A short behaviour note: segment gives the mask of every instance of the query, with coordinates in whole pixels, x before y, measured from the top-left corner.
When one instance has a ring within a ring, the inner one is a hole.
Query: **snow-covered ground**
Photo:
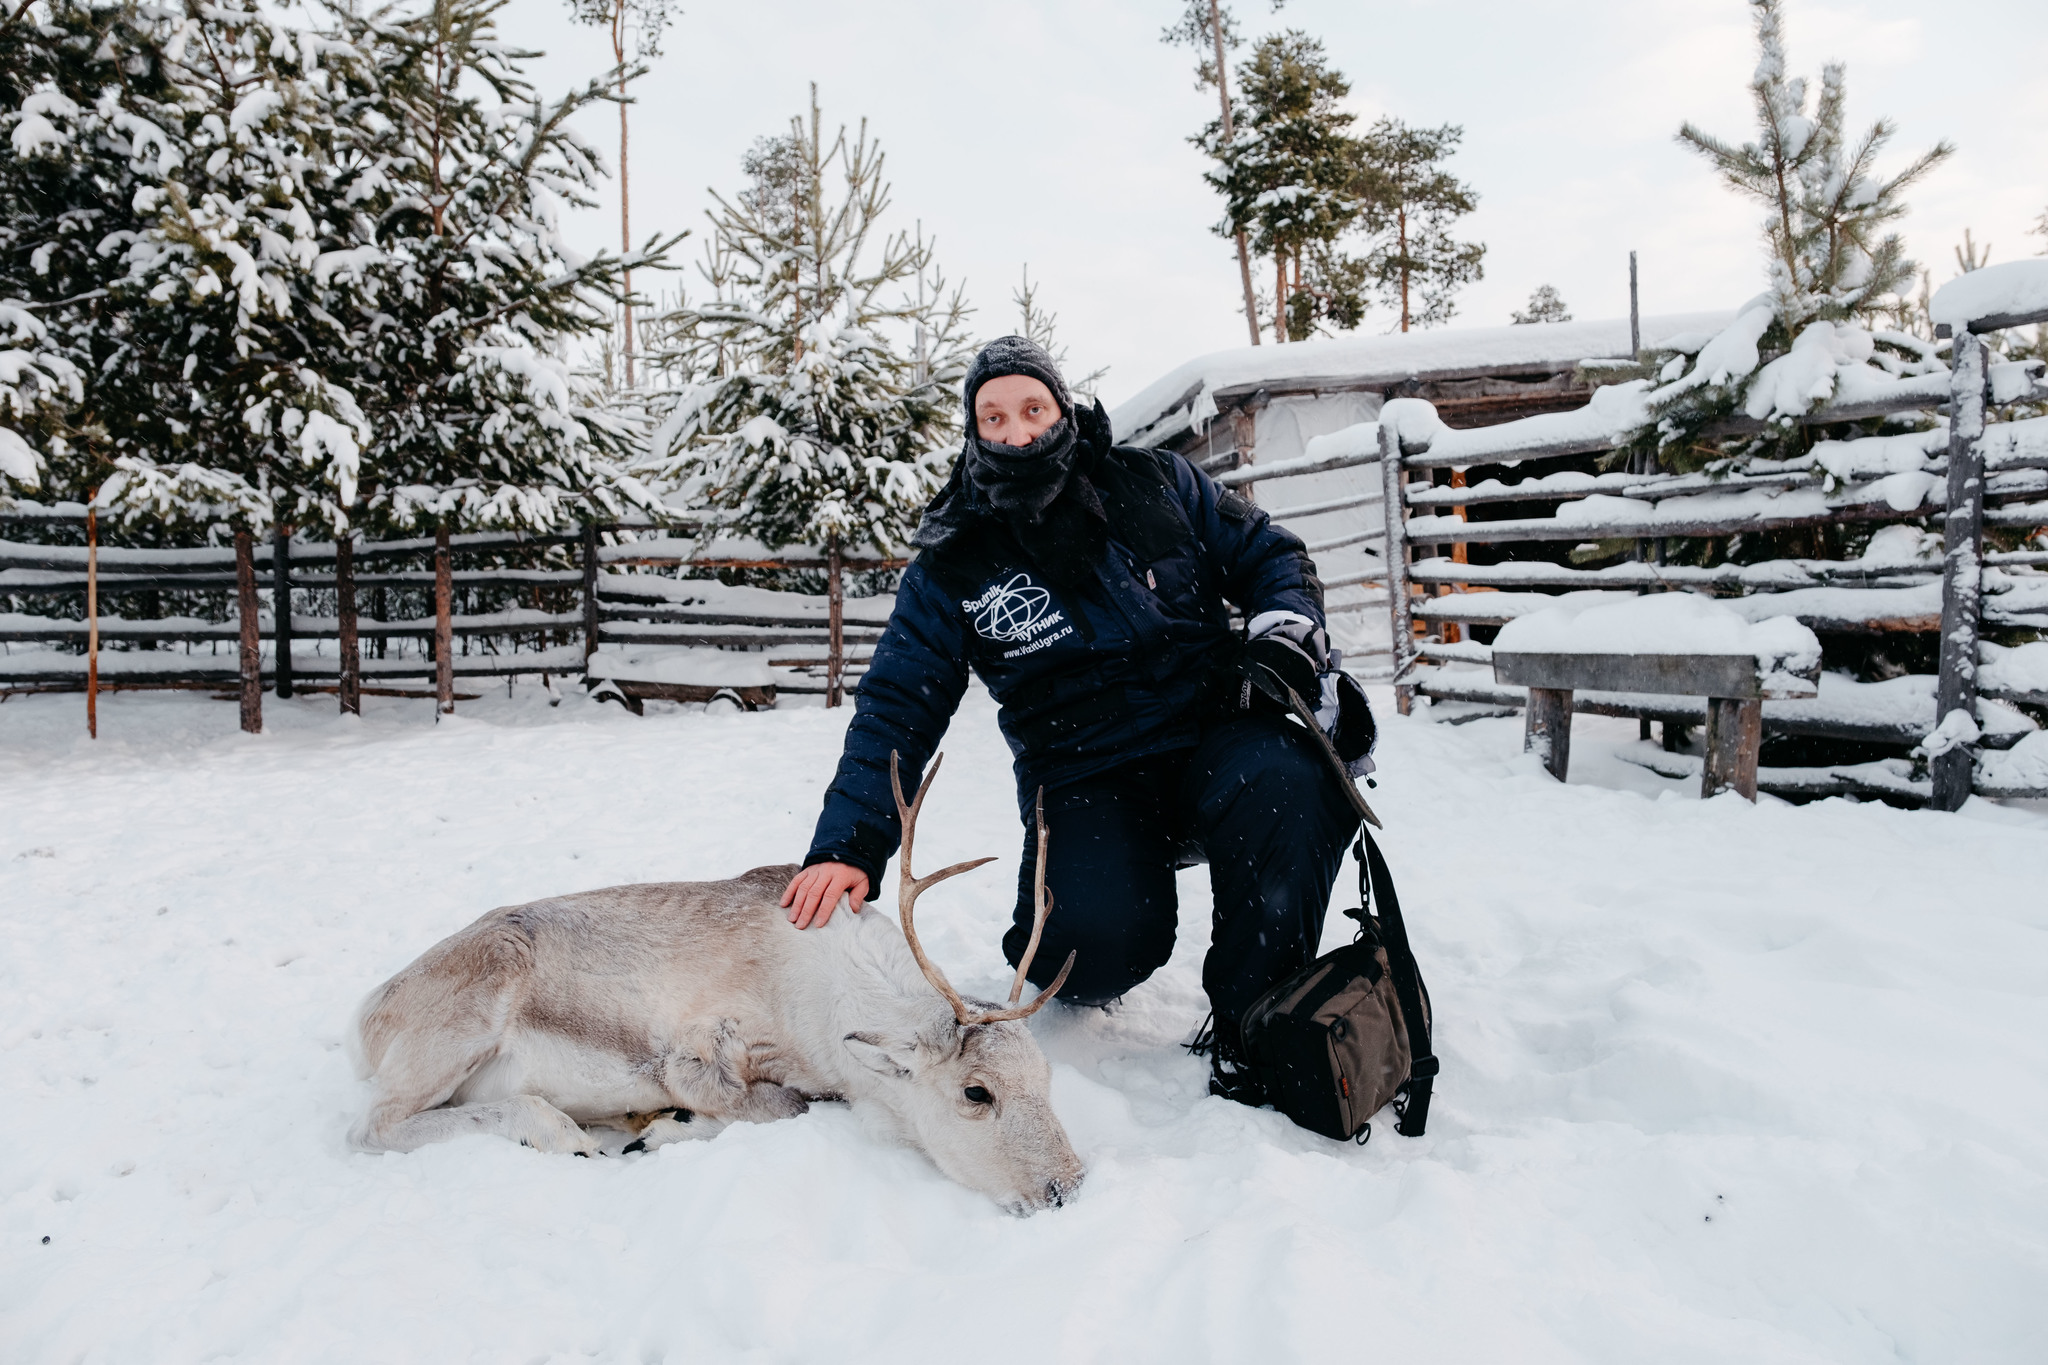
[[[428,704],[371,698],[362,722],[337,721],[329,697],[266,705],[271,734],[233,734],[234,707],[193,695],[104,698],[97,745],[83,738],[79,697],[17,698],[0,707],[0,1080],[13,1136],[0,1153],[0,1357],[10,1362],[1256,1360],[1822,1362],[2038,1360],[2048,1331],[2048,808],[1976,802],[1955,817],[1846,803],[1711,802],[1612,756],[1634,724],[1580,717],[1572,784],[1558,787],[1519,754],[1518,722],[1388,722],[1375,801],[1436,1005],[1444,1067],[1428,1137],[1339,1146],[1203,1093],[1204,1068],[1176,1046],[1200,1022],[1205,875],[1183,874],[1185,940],[1169,967],[1111,1014],[1049,1010],[1034,1025],[1055,1066],[1054,1099],[1092,1174],[1072,1206],[1021,1221],[869,1134],[840,1106],[627,1159],[565,1160],[482,1137],[398,1157],[350,1154],[342,1138],[364,1099],[339,1047],[348,1011],[369,986],[490,906],[614,882],[719,877],[802,853],[847,713],[801,708],[744,716],[651,705],[644,720],[573,696],[555,711],[524,687],[435,727]],[[956,726],[926,822],[929,864],[1020,846],[1004,751],[978,688]],[[998,865],[933,893],[929,945],[963,987],[996,994],[1013,866]]]

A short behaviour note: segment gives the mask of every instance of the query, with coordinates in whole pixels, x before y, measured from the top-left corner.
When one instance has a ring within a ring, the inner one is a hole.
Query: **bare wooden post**
[[[1752,802],[1756,799],[1761,736],[1762,699],[1708,697],[1701,793],[1702,800],[1731,789]]]
[[[1235,467],[1241,468],[1253,465],[1256,460],[1256,413],[1247,406],[1240,406],[1230,413],[1231,430],[1236,453]],[[1237,491],[1248,500],[1256,501],[1254,486],[1249,482],[1238,487]]]
[[[454,712],[452,617],[452,575],[448,529],[444,523],[437,526],[435,533],[434,568],[437,713],[445,715]]]
[[[1396,680],[1403,678],[1415,657],[1405,535],[1405,501],[1402,459],[1398,440],[1391,428],[1381,425],[1379,435],[1384,490],[1382,503],[1385,534],[1386,583],[1389,595],[1392,662]],[[1396,708],[1401,715],[1410,714],[1415,688],[1397,680],[1395,688]]]
[[[1525,752],[1538,754],[1547,771],[1560,782],[1566,781],[1569,760],[1573,696],[1572,690],[1529,687],[1525,712]]]
[[[1632,249],[1629,254],[1630,331],[1631,337],[1630,361],[1640,360],[1641,346],[1637,253]]]
[[[86,523],[88,543],[86,608],[88,625],[87,686],[86,694],[89,737],[97,739],[97,712],[99,637],[97,599],[97,559],[96,508],[88,505]]]
[[[260,639],[256,574],[253,556],[253,534],[245,527],[236,528],[234,538],[239,624],[239,647],[240,723],[243,731],[254,734],[262,731],[260,660]]]
[[[1944,540],[1945,549],[1936,723],[1959,710],[1975,720],[1978,711],[1976,686],[1981,610],[1984,476],[1981,440],[1985,427],[1986,365],[1983,340],[1965,329],[1954,338]],[[1931,805],[1938,810],[1958,810],[1971,793],[1975,764],[1974,746],[1958,744],[1930,759]]]
[[[274,667],[276,695],[286,699],[293,697],[292,610],[289,571],[289,528],[280,522],[273,530]]]
[[[835,535],[828,543],[828,622],[829,636],[826,683],[826,704],[829,709],[842,705],[844,657],[844,606],[842,556],[839,540]]]
[[[335,570],[338,623],[338,695],[340,713],[360,715],[361,711],[360,675],[360,651],[357,608],[353,570],[353,531],[349,530],[337,535]]]
[[[597,651],[600,621],[598,595],[599,570],[598,549],[598,525],[593,521],[584,526],[582,551],[583,595],[583,629],[586,660]]]

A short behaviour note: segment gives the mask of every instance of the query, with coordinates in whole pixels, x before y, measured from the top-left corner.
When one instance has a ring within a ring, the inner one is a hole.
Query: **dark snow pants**
[[[1278,718],[1256,715],[1213,724],[1194,748],[1153,756],[1045,792],[1044,802],[1050,838],[1047,884],[1055,902],[1029,976],[1041,987],[1055,975],[1071,949],[1078,957],[1060,999],[1075,1004],[1106,1004],[1145,980],[1171,957],[1177,928],[1176,861],[1191,844],[1207,855],[1213,896],[1212,940],[1202,981],[1219,1021],[1232,1027],[1258,995],[1315,957],[1330,894],[1358,818],[1310,736]],[[1002,943],[1013,967],[1028,940],[1034,908],[1032,794],[1024,795],[1026,836],[1015,921]]]

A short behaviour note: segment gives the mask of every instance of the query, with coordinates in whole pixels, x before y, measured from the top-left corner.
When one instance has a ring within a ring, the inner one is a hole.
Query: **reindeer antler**
[[[914,907],[918,896],[932,885],[995,860],[987,857],[955,864],[921,878],[911,871],[915,826],[922,804],[944,758],[937,754],[911,802],[905,802],[900,781],[898,752],[892,750],[890,767],[892,791],[902,828],[898,891],[899,917],[907,944],[926,979],[950,1003],[958,1023],[967,1026],[1025,1018],[1041,1009],[1062,987],[1077,957],[1072,951],[1055,980],[1028,1005],[1000,1011],[971,1010],[935,963],[925,954],[914,927]],[[1017,978],[1009,997],[1015,1007],[1051,907],[1044,880],[1048,836],[1043,816],[1041,788],[1037,813],[1038,835],[1034,925],[1029,943],[1020,961]]]

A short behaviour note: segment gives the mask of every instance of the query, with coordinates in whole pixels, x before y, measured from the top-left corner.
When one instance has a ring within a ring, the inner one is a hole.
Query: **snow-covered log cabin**
[[[1586,406],[1592,389],[1577,373],[1587,361],[1627,359],[1631,353],[1630,321],[1625,319],[1347,336],[1214,352],[1183,363],[1118,406],[1111,415],[1118,441],[1175,450],[1212,473],[1293,464],[1310,455],[1340,454],[1333,448],[1310,450],[1310,442],[1376,420],[1384,401],[1397,397],[1426,398],[1452,428],[1480,427]],[[1382,532],[1380,471],[1374,464],[1263,477],[1242,489],[1308,541],[1330,592],[1333,633],[1360,664],[1384,663],[1388,637],[1382,595],[1368,585],[1347,581],[1377,565]],[[1729,312],[1648,317],[1640,322],[1641,344],[1649,350],[1688,334],[1714,334],[1730,321]]]

